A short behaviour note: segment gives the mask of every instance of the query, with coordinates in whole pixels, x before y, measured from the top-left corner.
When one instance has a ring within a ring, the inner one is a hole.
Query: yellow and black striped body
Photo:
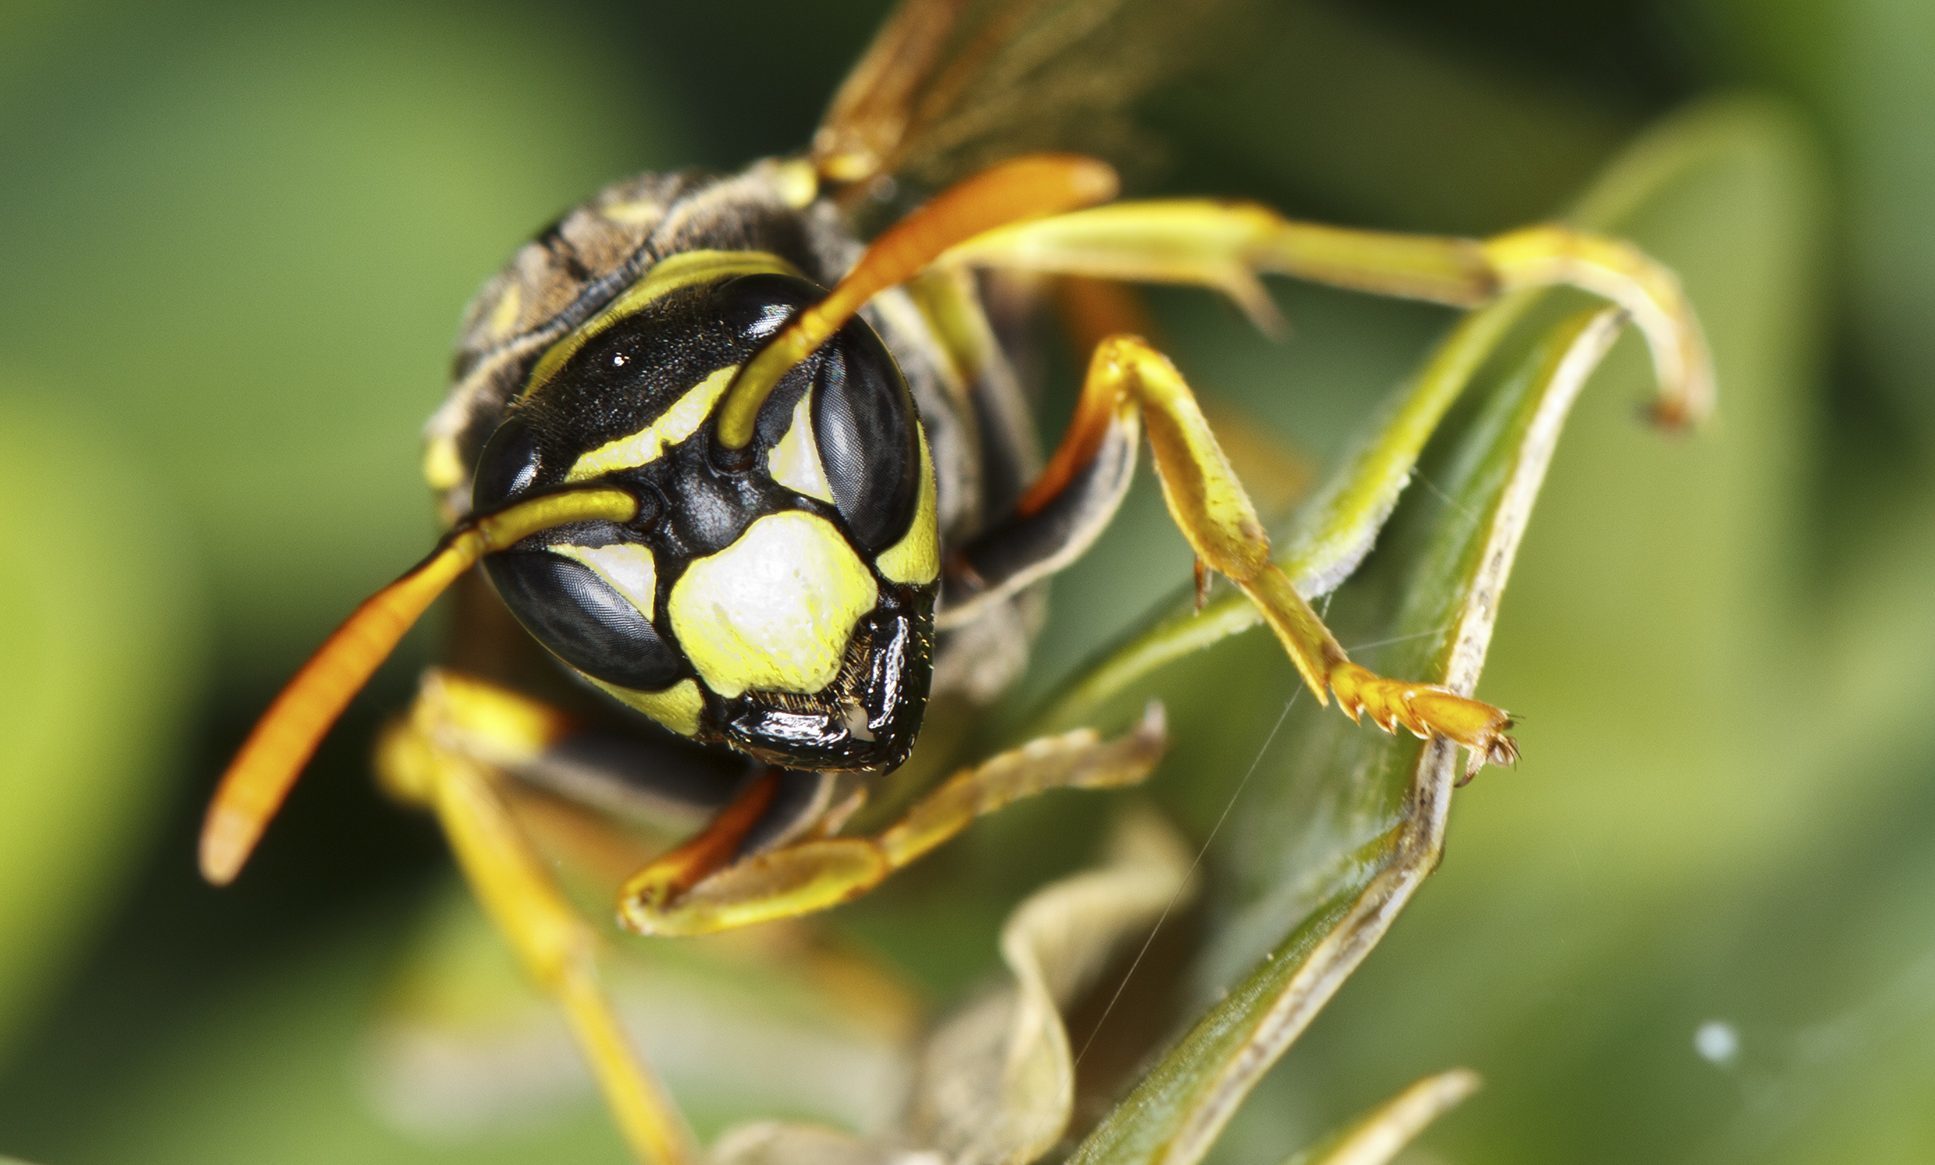
[[[632,523],[581,523],[549,530],[486,562],[499,595],[534,637],[578,676],[679,735],[785,768],[822,771],[892,769],[913,746],[936,663],[934,619],[944,548],[964,545],[1011,502],[1034,458],[1014,381],[991,343],[966,356],[959,335],[986,335],[972,292],[953,286],[942,326],[906,292],[885,295],[785,378],[761,411],[752,444],[728,451],[714,438],[715,409],[738,368],[798,310],[824,296],[862,246],[802,163],[764,162],[737,176],[648,175],[613,185],[539,235],[479,294],[463,325],[451,398],[430,423],[425,471],[451,519],[551,488],[615,484],[641,499]],[[941,673],[989,684],[988,627],[1002,619],[976,616],[982,631],[947,634],[941,644]],[[1025,638],[1010,603],[999,639]]]

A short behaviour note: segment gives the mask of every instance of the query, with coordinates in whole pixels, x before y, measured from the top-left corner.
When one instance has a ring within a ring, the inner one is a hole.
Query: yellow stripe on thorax
[[[540,390],[589,340],[650,304],[678,290],[732,276],[747,274],[776,274],[799,275],[799,270],[779,257],[766,252],[698,250],[676,254],[660,260],[636,282],[598,314],[559,340],[535,363],[522,394],[527,396]]]

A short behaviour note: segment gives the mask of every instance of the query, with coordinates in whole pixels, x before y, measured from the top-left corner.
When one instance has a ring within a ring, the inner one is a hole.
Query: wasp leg
[[[1269,539],[1249,497],[1222,452],[1189,387],[1168,359],[1135,336],[1116,336],[1104,342],[1094,354],[1071,426],[1043,473],[1018,506],[1021,517],[1049,511],[1068,488],[1085,480],[1098,458],[1115,459],[1123,448],[1132,449],[1144,421],[1166,505],[1202,565],[1231,579],[1258,608],[1319,701],[1334,693],[1341,709],[1355,721],[1366,716],[1387,732],[1402,727],[1423,738],[1443,737],[1472,750],[1472,772],[1483,763],[1508,763],[1517,757],[1506,712],[1434,685],[1381,677],[1354,663],[1272,557]]]
[[[1470,307],[1520,289],[1572,285],[1613,302],[1630,313],[1650,346],[1660,386],[1654,414],[1666,424],[1699,420],[1712,406],[1712,380],[1708,345],[1674,273],[1626,242],[1555,224],[1530,227],[1485,239],[1412,235],[1348,229],[1290,220],[1261,205],[1194,199],[1121,202],[997,228],[953,247],[945,262],[1134,281],[1183,283],[1221,289],[1264,326],[1274,323],[1276,311],[1257,279],[1261,273],[1281,274],[1358,290]]]
[[[627,880],[621,895],[620,919],[629,927],[634,913],[647,914],[660,911],[686,894],[696,885],[732,863],[773,802],[778,787],[779,773],[771,770],[754,781],[703,828],[683,844],[657,858]]]
[[[1119,738],[1105,740],[1090,728],[1036,739],[955,773],[879,833],[869,836],[811,837],[747,856],[686,887],[667,894],[689,871],[688,854],[682,850],[645,868],[628,883],[618,905],[622,924],[644,935],[685,935],[710,933],[822,910],[857,898],[965,829],[973,820],[1022,798],[1055,788],[1114,788],[1138,783],[1154,768],[1166,744],[1166,735],[1160,706],[1152,705],[1138,726]]]
[[[409,715],[384,737],[377,764],[386,787],[399,796],[434,811],[472,889],[530,977],[559,1003],[634,1156],[650,1165],[685,1165],[698,1159],[690,1134],[669,1095],[632,1047],[600,982],[596,962],[597,937],[560,891],[510,811],[501,783],[506,767],[537,756],[571,731],[567,720],[552,709],[499,687],[450,673],[429,671]]]
[[[1287,515],[1315,482],[1317,466],[1309,454],[1248,409],[1231,401],[1213,399],[1200,402],[1230,461],[1249,484],[1253,500],[1267,519]],[[1116,281],[1077,276],[1057,279],[1054,292],[1058,316],[1078,358],[1092,354],[1107,338],[1122,334],[1140,335],[1160,344],[1160,336],[1138,288]]]

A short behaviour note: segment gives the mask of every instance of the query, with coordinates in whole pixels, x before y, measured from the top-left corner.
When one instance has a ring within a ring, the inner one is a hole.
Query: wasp
[[[1376,674],[1355,663],[1274,561],[1264,525],[1182,374],[1107,295],[1072,419],[1042,456],[1025,382],[982,297],[990,279],[1025,275],[1034,290],[1161,282],[1217,290],[1260,315],[1266,273],[1469,308],[1522,289],[1572,284],[1622,307],[1647,338],[1661,386],[1656,412],[1674,424],[1703,413],[1711,391],[1705,342],[1673,274],[1625,243],[1550,224],[1483,239],[1398,235],[1294,221],[1267,207],[1206,198],[1123,199],[1111,165],[1083,154],[979,152],[976,166],[943,182],[941,159],[976,157],[974,77],[998,75],[1004,34],[1027,25],[1029,4],[905,0],[836,95],[809,149],[729,173],[648,174],[612,184],[544,229],[480,293],[464,318],[450,395],[428,424],[424,471],[448,528],[426,559],[363,603],[274,700],[222,779],[202,833],[201,869],[216,884],[233,880],[322,736],[418,617],[446,590],[458,590],[458,630],[447,662],[424,674],[414,705],[382,739],[376,764],[387,788],[436,815],[474,892],[534,980],[562,1006],[628,1143],[643,1161],[690,1160],[689,1133],[598,986],[593,929],[565,899],[512,811],[507,788],[530,782],[597,808],[638,788],[713,781],[717,810],[694,836],[642,866],[615,891],[617,921],[636,935],[691,935],[799,916],[855,899],[996,808],[1049,788],[1127,786],[1150,774],[1163,750],[1158,716],[1113,739],[1085,728],[975,759],[864,830],[855,811],[902,775],[933,712],[982,707],[1021,673],[1046,582],[1104,534],[1146,446],[1168,510],[1196,558],[1199,589],[1220,574],[1252,601],[1314,696],[1356,719],[1469,749],[1469,771],[1515,759],[1508,713],[1457,691]],[[932,196],[876,227],[916,174]]]

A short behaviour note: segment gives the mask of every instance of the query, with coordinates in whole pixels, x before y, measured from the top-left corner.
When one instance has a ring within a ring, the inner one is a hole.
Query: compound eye
[[[484,560],[490,577],[509,608],[529,632],[566,663],[588,676],[627,688],[658,691],[674,683],[681,671],[680,657],[649,616],[655,608],[656,574],[650,549],[634,543],[618,542],[600,546],[554,546],[539,550],[513,550]]]
[[[480,454],[473,480],[472,507],[480,511],[496,508],[534,485],[542,468],[542,454],[535,430],[520,414],[513,414],[497,427]]]
[[[899,541],[910,528],[918,501],[922,463],[919,452],[916,411],[908,387],[892,356],[864,318],[854,318],[797,370],[782,379],[763,411],[758,431],[767,442],[777,442],[786,430],[800,390],[796,377],[810,375],[812,437],[829,495],[857,545],[870,552],[882,551]],[[763,273],[737,277],[721,284],[714,300],[720,319],[755,350],[779,331],[800,309],[825,297],[825,290],[797,276]]]
[[[800,276],[768,272],[733,276],[719,284],[713,295],[713,309],[718,319],[739,339],[757,345],[769,339],[802,308],[824,296],[824,290]]]
[[[902,373],[872,328],[863,319],[855,318],[822,350],[813,392],[813,426],[820,458],[836,507],[856,540],[869,551],[883,551],[905,535],[914,519],[922,468],[918,443],[916,411]]]

